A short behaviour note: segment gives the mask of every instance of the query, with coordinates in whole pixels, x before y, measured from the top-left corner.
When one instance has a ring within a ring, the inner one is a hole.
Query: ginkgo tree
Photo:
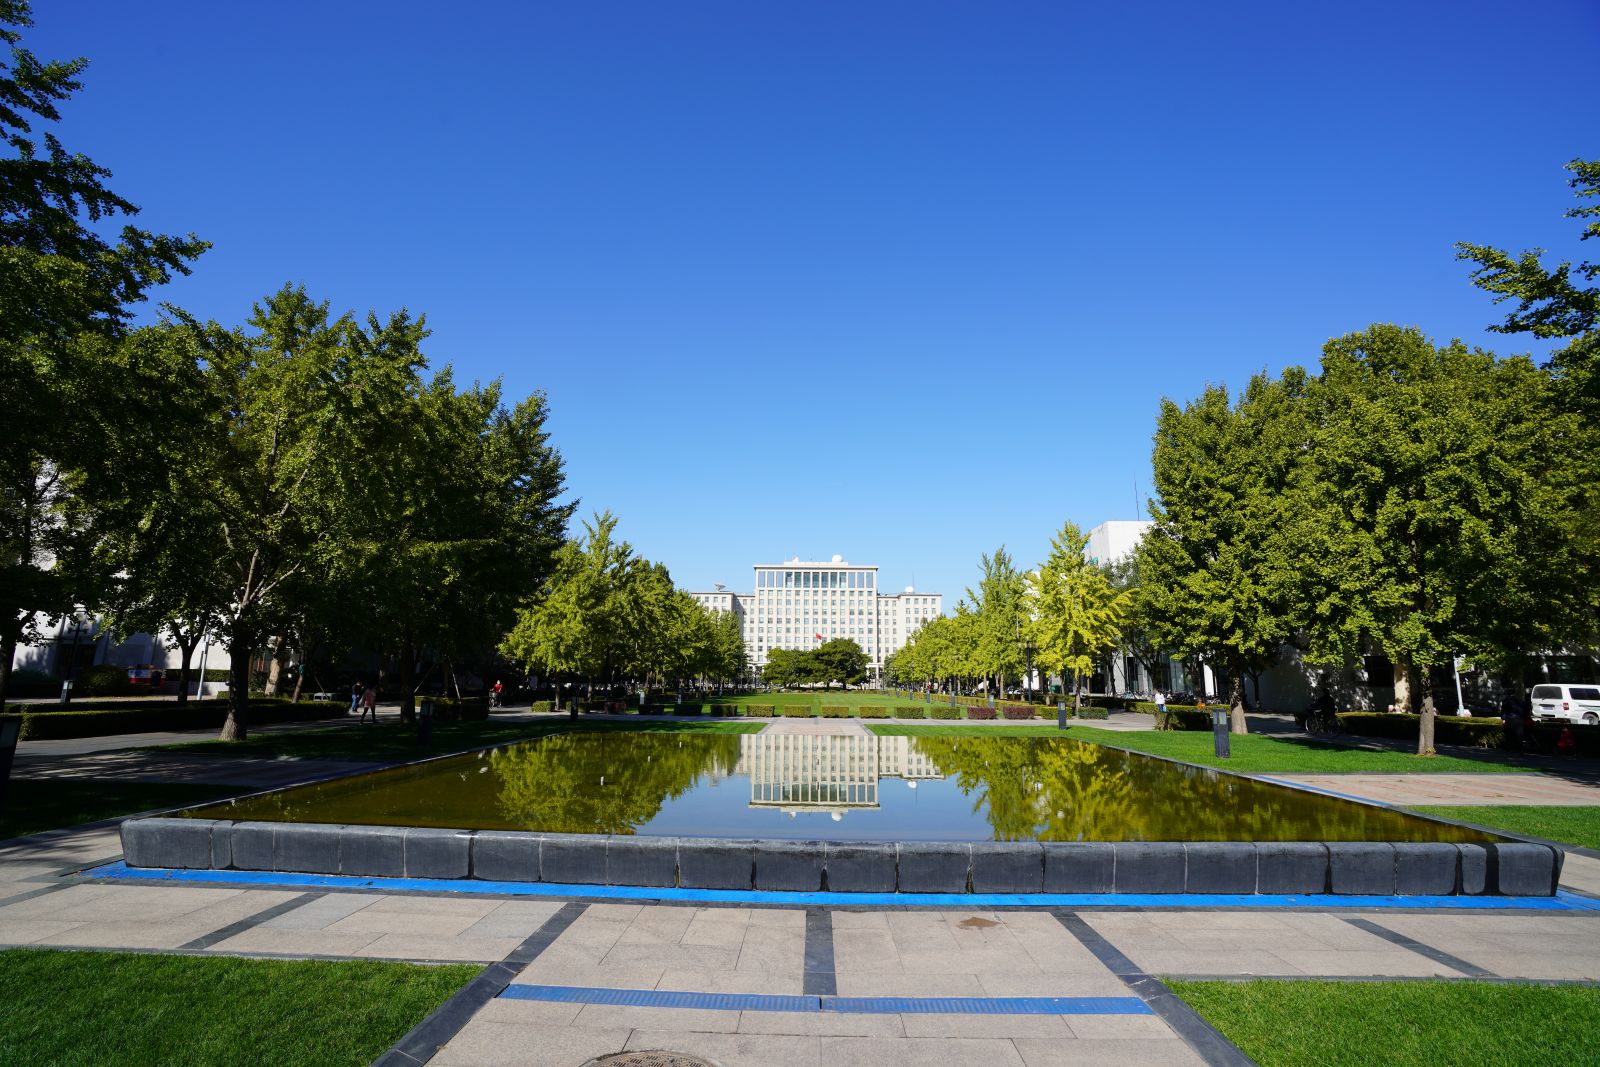
[[[1027,617],[1026,630],[1037,646],[1036,663],[1066,678],[1071,674],[1074,712],[1081,706],[1082,682],[1100,658],[1116,647],[1130,600],[1127,592],[1117,590],[1103,569],[1086,556],[1087,535],[1068,520],[1053,538],[1047,559],[1027,575],[1023,610]]]

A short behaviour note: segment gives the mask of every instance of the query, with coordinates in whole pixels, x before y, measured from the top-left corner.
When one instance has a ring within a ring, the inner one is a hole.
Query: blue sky
[[[1578,254],[1563,162],[1600,154],[1600,121],[1585,100],[1600,39],[1600,8],[1590,0],[1541,3],[844,3],[218,4],[41,3],[26,43],[42,56],[89,56],[86,90],[67,107],[64,139],[108,167],[151,228],[200,233],[217,247],[163,296],[201,316],[239,323],[253,300],[291,280],[341,308],[425,311],[434,363],[453,362],[461,379],[501,377],[512,394],[546,390],[574,495],[620,514],[623,534],[688,587],[750,586],[749,565],[797,555],[881,564],[881,584],[943,591],[947,608],[974,578],[978,554],[1003,543],[1030,565],[1062,522],[1134,517],[1135,491],[1148,495],[1150,434],[1159,402],[1315,358],[1327,338],[1387,320],[1513,353],[1549,347],[1483,330],[1498,314],[1452,256],[1458,239]]]

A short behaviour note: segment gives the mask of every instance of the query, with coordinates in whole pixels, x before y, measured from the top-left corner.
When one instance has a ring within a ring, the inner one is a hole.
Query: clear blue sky
[[[1600,47],[1600,6],[1590,0],[1538,3],[870,3],[157,3],[43,2],[27,42],[43,56],[90,56],[86,90],[68,108],[65,140],[105,164],[154,229],[198,232],[217,247],[163,296],[200,315],[239,323],[253,300],[291,280],[341,308],[425,311],[434,363],[552,397],[552,429],[584,508],[617,511],[626,537],[688,587],[749,587],[749,564],[797,555],[880,563],[883,584],[943,591],[948,607],[973,579],[978,554],[1005,542],[1025,565],[1037,561],[1060,522],[1134,517],[1136,484],[1148,495],[1150,435],[1159,400],[1315,359],[1326,338],[1385,320],[1509,352],[1530,350],[1530,340],[1485,333],[1497,311],[1452,257],[1458,239],[1577,252],[1563,162],[1600,153],[1591,77]]]

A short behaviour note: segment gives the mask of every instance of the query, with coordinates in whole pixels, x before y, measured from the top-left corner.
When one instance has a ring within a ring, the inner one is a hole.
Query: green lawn
[[[575,723],[566,716],[553,716],[547,719],[516,723],[490,721],[435,724],[431,746],[418,746],[415,727],[394,721],[323,729],[256,734],[242,742],[204,741],[161,746],[166,750],[211,755],[369,761],[408,761],[439,754],[533,738],[576,729],[587,731],[694,731],[748,733],[759,731],[768,720],[724,719],[707,718],[682,720],[644,716],[635,721],[579,720]]]
[[[1600,849],[1600,806],[1542,806],[1497,805],[1493,806],[1421,806],[1411,809],[1419,812],[1596,849]]]
[[[240,792],[227,786],[196,784],[168,784],[76,779],[24,779],[10,780],[3,810],[0,810],[0,840],[149,810],[181,806],[219,799]]]
[[[324,962],[15,949],[0,954],[0,1063],[128,1065],[166,1064],[269,1065],[363,1065],[369,1063],[480,971],[479,966],[427,966],[377,961]]]
[[[1600,988],[1573,986],[1512,986],[1455,982],[1373,982],[1349,983],[1302,981],[1207,982],[1172,981],[1171,988],[1262,1067],[1364,1067],[1379,1063],[1392,1067],[1538,1067],[1600,1063]]]
[[[1235,736],[1231,739],[1231,758],[1219,761],[1213,754],[1213,736],[1207,732],[1168,731],[1128,732],[1073,725],[1064,734],[1078,740],[1162,756],[1243,773],[1335,773],[1514,772],[1528,769],[1504,764],[1490,753],[1480,760],[1441,755],[1424,758],[1398,751],[1357,749],[1306,739],[1278,738],[1253,735]],[[983,726],[952,722],[921,725],[872,723],[867,728],[880,735],[971,736],[1058,736],[1062,733],[1054,725],[1034,724]]]
[[[911,698],[871,691],[832,690],[827,692],[815,691],[745,694],[737,696],[710,696],[692,697],[686,694],[684,698],[685,706],[700,704],[773,705],[780,708],[789,705],[806,705],[814,709],[822,705],[843,705],[848,707],[922,704],[921,698]],[[672,703],[670,696],[663,703]]]

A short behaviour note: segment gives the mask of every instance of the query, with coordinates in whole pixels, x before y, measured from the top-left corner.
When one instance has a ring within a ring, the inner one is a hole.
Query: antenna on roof
[[[1139,486],[1136,478],[1134,481],[1134,489],[1135,511],[1134,516],[1136,520],[1142,518],[1142,513],[1139,492]]]

